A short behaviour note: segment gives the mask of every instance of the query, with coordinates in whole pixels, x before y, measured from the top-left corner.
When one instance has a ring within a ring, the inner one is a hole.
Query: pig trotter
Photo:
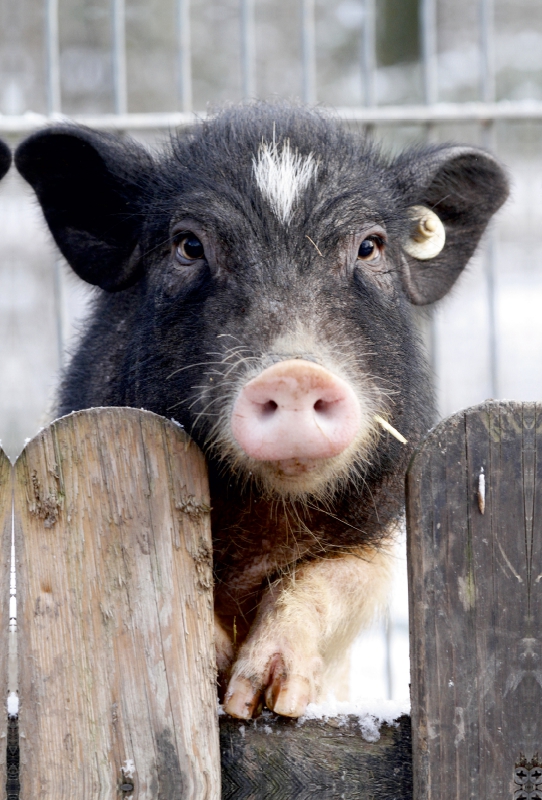
[[[246,640],[239,651],[225,697],[225,710],[233,716],[246,719],[252,716],[262,693],[268,708],[281,715],[296,718],[303,715],[309,703],[317,702],[329,692],[337,693],[336,677],[360,628],[367,625],[384,606],[392,571],[393,557],[389,547],[374,551],[360,550],[351,555],[320,560],[301,566],[296,573],[271,587],[261,601],[258,615]]]
[[[295,651],[292,642],[265,642],[265,633],[263,641],[257,640],[252,643],[240,654],[227,690],[224,706],[227,713],[235,717],[248,719],[252,717],[263,694],[267,708],[281,715],[296,718],[302,716],[310,702],[315,702],[318,696],[322,667],[322,660],[315,652],[306,659],[307,654]],[[273,651],[265,662],[266,652]],[[251,679],[243,676],[250,671]]]

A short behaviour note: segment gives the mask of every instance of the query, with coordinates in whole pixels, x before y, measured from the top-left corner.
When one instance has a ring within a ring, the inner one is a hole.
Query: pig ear
[[[11,152],[8,146],[0,139],[0,179],[6,174],[10,166],[11,162]]]
[[[509,190],[507,177],[503,169],[491,155],[481,150],[468,147],[448,146],[425,153],[405,154],[395,163],[396,173],[409,209],[411,224],[410,236],[403,242],[402,261],[402,277],[409,298],[414,304],[421,305],[432,303],[443,297],[453,285],[471,257],[490,219],[507,198]]]
[[[27,138],[16,151],[15,162],[19,171],[35,191],[54,239],[70,265],[81,278],[108,291],[119,291],[135,283],[141,276],[138,242],[141,236],[143,199],[151,178],[152,160],[145,150],[134,142],[120,140],[115,136],[73,126],[61,126],[40,131]]]

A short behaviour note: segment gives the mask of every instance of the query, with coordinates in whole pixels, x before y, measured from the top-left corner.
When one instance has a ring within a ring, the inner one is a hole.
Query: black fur
[[[127,405],[146,408],[180,421],[207,453],[211,480],[218,594],[255,554],[277,547],[277,571],[297,560],[338,552],[363,544],[376,545],[403,504],[403,477],[411,451],[431,421],[432,407],[428,381],[412,317],[411,304],[431,303],[446,294],[472,255],[487,223],[507,195],[507,179],[494,158],[480,150],[447,146],[419,148],[388,161],[374,145],[317,112],[294,107],[258,104],[229,109],[173,140],[161,157],[153,157],[132,141],[72,126],[49,128],[31,136],[17,149],[16,166],[36,191],[55,240],[75,271],[84,279],[100,287],[93,314],[62,383],[58,413],[99,405]],[[406,447],[384,433],[369,463],[353,464],[349,478],[323,498],[310,497],[293,504],[270,501],[233,461],[224,461],[220,448],[214,447],[217,419],[222,427],[232,400],[231,380],[238,382],[281,357],[308,357],[321,361],[324,350],[335,352],[338,363],[355,378],[364,375],[385,398],[393,425],[410,440]],[[317,179],[301,197],[287,229],[274,215],[254,182],[253,162],[262,141],[274,138],[305,155],[313,153],[320,163]],[[401,248],[410,231],[407,208],[420,203],[435,209],[445,224],[448,242],[440,255],[425,263],[405,256]],[[352,258],[349,248],[353,235],[376,223],[387,233],[386,269],[376,275]],[[174,224],[183,219],[205,244],[207,260],[192,271],[179,269],[171,253]],[[312,321],[321,343],[308,352],[273,353],[273,341],[294,322]],[[243,613],[249,621],[261,587],[252,585],[242,596],[224,590],[222,601],[232,615]],[[290,531],[296,547],[284,545]]]
[[[0,139],[0,179],[6,174],[11,164],[12,157],[11,152],[8,146]]]

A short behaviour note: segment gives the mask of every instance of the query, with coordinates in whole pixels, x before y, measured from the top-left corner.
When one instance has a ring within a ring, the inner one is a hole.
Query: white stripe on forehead
[[[258,159],[253,158],[253,169],[256,182],[262,194],[279,220],[287,225],[290,220],[296,200],[316,176],[319,164],[313,154],[303,156],[291,148],[290,142],[287,138],[280,149],[275,140],[271,143],[262,142],[258,152]]]

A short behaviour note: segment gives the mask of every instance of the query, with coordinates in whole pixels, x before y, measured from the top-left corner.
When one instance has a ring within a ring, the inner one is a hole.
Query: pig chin
[[[345,481],[352,476],[352,472],[364,472],[371,455],[373,437],[368,430],[365,436],[358,437],[363,441],[358,441],[342,453],[331,458],[287,458],[274,461],[257,461],[251,458],[246,460],[245,465],[248,474],[257,480],[264,492],[271,496],[289,499],[298,499],[308,495],[330,498],[341,485]],[[240,458],[237,463],[245,460]]]
[[[289,497],[310,494],[317,494],[332,493],[344,470],[344,458],[334,457],[329,459],[291,458],[277,461],[260,463],[256,471],[265,487],[274,494]]]
[[[239,453],[236,460],[238,467],[257,481],[263,491],[270,496],[293,500],[309,495],[329,500],[338,488],[351,477],[353,471],[359,473],[364,472],[371,459],[375,437],[374,429],[368,427],[362,431],[354,442],[340,454],[327,458],[315,458],[293,457],[270,461],[259,461]]]
[[[291,478],[297,478],[305,475],[309,476],[313,472],[317,471],[321,463],[321,459],[290,458],[271,463],[275,468],[277,475],[283,475],[286,479]]]

